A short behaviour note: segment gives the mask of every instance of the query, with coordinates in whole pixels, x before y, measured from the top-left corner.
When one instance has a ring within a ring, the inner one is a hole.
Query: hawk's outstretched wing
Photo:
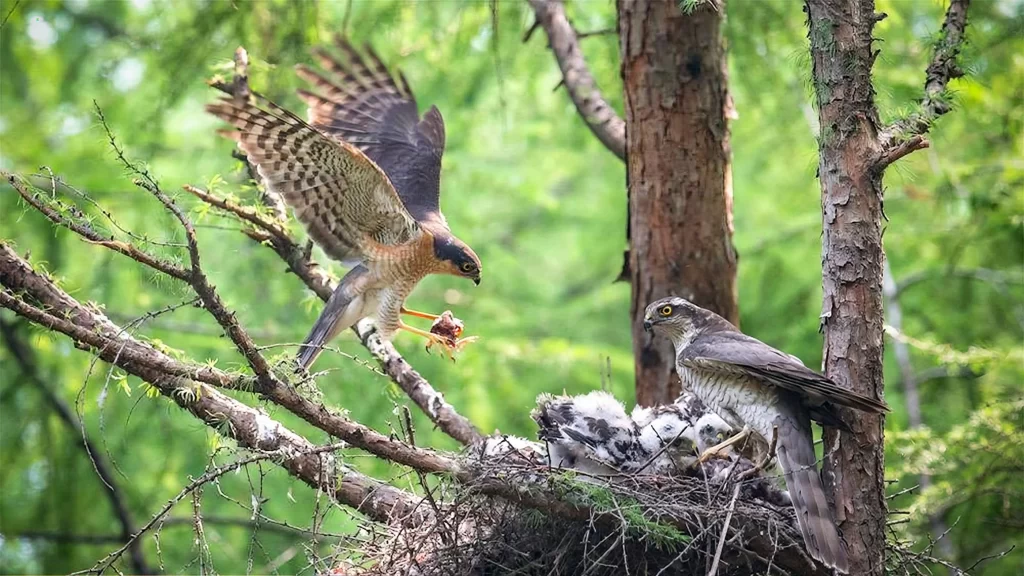
[[[791,356],[737,331],[722,331],[702,333],[688,346],[680,352],[677,362],[689,368],[733,375],[744,375],[765,383],[783,388],[820,403],[825,401],[874,413],[886,412],[890,409],[882,402],[844,389],[825,376],[811,370]]]
[[[403,76],[398,84],[369,45],[364,48],[365,58],[344,39],[339,38],[336,43],[346,60],[339,60],[321,48],[313,52],[325,73],[320,73],[302,65],[297,66],[297,74],[312,85],[315,91],[299,90],[299,96],[307,103],[309,122],[322,131],[356,146],[378,165],[390,179],[409,212],[418,221],[436,223],[448,228],[439,208],[439,192],[441,161],[445,144],[445,131],[443,119],[437,108],[432,106],[420,120],[415,99]]]
[[[281,195],[307,229],[311,237],[333,258],[350,263],[362,260],[375,248],[398,245],[413,241],[421,232],[420,227],[404,207],[391,183],[380,168],[355,147],[329,138],[294,115],[253,93],[253,101],[242,102],[227,98],[206,106],[207,111],[232,125],[236,129],[227,135],[235,139],[259,172],[268,188]]]

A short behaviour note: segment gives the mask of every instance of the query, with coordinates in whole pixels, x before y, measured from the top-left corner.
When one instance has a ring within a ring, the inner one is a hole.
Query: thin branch
[[[314,293],[324,301],[328,300],[332,292],[328,276],[309,256],[306,251],[283,228],[280,224],[267,216],[195,187],[187,185],[183,188],[201,200],[223,211],[234,215],[252,224],[254,228],[243,228],[242,232],[258,243],[266,244],[277,253],[288,266],[290,271],[297,275]]]
[[[892,142],[883,150],[881,158],[876,163],[874,167],[875,171],[880,172],[893,163],[903,157],[915,151],[930,147],[930,143],[923,135],[914,135],[904,140]]]
[[[0,318],[0,331],[14,359],[24,376],[29,379],[42,394],[59,417],[71,430],[75,436],[82,427],[74,412],[61,397],[57,395],[41,377],[30,348],[16,333],[14,325]],[[120,542],[128,542],[136,528],[124,494],[108,464],[87,436],[83,434],[81,445],[92,464],[104,487],[114,513],[121,526]],[[141,547],[136,543],[129,547],[131,562],[134,571],[141,574],[149,574],[154,573],[147,563]]]
[[[234,313],[229,311],[203,270],[194,226],[178,205],[162,191],[159,185],[147,170],[141,169],[127,159],[122,149],[119,147],[100,107],[96,104],[96,113],[109,141],[110,145],[125,168],[139,176],[133,182],[152,194],[174,217],[184,229],[191,268],[187,280],[201,300],[202,305],[222,327],[253,370],[259,382],[266,387],[279,382],[277,378],[251,338],[237,321]]]
[[[534,12],[536,21],[547,33],[550,47],[562,73],[564,83],[580,115],[597,138],[622,161],[626,159],[625,123],[603,97],[582,55],[577,34],[566,16],[564,6],[560,0],[528,0]],[[533,27],[523,39],[528,40]]]
[[[919,381],[912,362],[909,346],[905,341],[893,340],[893,348],[900,374],[900,380],[903,387],[910,428],[915,429],[924,426],[919,391]],[[899,298],[898,284],[893,276],[889,260],[883,261],[883,295],[889,323],[897,330],[902,330],[903,313]],[[940,515],[931,515],[929,521],[932,532],[937,536],[944,534],[947,530],[946,523]],[[954,554],[950,542],[940,536],[936,540],[939,544],[941,554],[948,559]],[[925,490],[933,483],[929,474],[919,474],[918,479],[920,487]]]
[[[972,279],[981,282],[991,284],[1000,289],[1012,284],[1022,284],[1021,280],[1013,278],[1011,274],[1005,271],[985,268],[954,268],[950,269],[940,268],[920,270],[906,274],[896,282],[895,297],[901,296],[903,292],[925,281],[933,279],[944,279],[954,277]]]
[[[878,172],[893,162],[913,151],[928,147],[928,143],[923,137],[930,129],[937,118],[950,111],[951,106],[947,92],[947,86],[951,80],[965,75],[957,60],[964,44],[968,8],[971,0],[951,0],[947,10],[939,37],[934,46],[933,57],[926,71],[924,95],[917,112],[884,128],[880,133],[883,154],[874,167]]]
[[[588,32],[578,33],[577,38],[581,40],[587,38],[599,36],[609,35],[613,35],[617,34],[617,30],[614,28],[608,28],[604,29],[601,29]]]
[[[4,17],[0,25],[0,30],[4,27],[11,16],[20,4],[22,0],[16,0],[11,8]]]
[[[40,530],[20,531],[3,530],[6,537],[13,539],[36,539],[59,543],[100,545],[125,543],[127,539],[122,534],[81,534]],[[310,537],[337,539],[346,537],[340,534],[327,534],[280,523],[267,523],[266,518],[261,515],[259,526],[260,531],[267,531],[302,539]],[[203,515],[204,525],[253,530],[257,522],[245,517]],[[186,526],[191,528],[194,521],[193,517],[168,517],[159,522],[164,527]]]
[[[101,234],[84,222],[84,215],[73,206],[66,204],[55,198],[44,200],[39,193],[31,191],[28,185],[16,175],[5,171],[0,171],[0,175],[21,195],[24,200],[58,226],[68,229],[82,237],[86,242],[97,244],[137,261],[142,264],[179,280],[188,281],[189,273],[187,269],[152,255],[114,237]],[[66,210],[73,218],[65,215]]]
[[[974,370],[969,366],[964,365],[960,366],[941,365],[920,371],[914,377],[918,382],[923,383],[941,379],[952,378],[975,379],[980,377],[983,374]]]
[[[240,46],[235,51],[233,59],[234,63],[234,73],[232,82],[228,83],[218,79],[211,80],[208,84],[212,87],[232,97],[237,101],[247,101],[251,95],[251,89],[248,82],[248,72],[249,60],[247,52],[244,47]],[[270,207],[278,220],[283,221],[288,217],[284,202],[280,195],[263,186],[258,199],[266,206]],[[232,152],[232,157],[243,163],[250,178],[253,182],[258,184],[261,180],[257,168],[240,149],[236,148]]]
[[[708,576],[714,576],[716,575],[729,527],[735,507],[736,501],[740,492],[740,484],[736,484],[722,528],[711,567],[708,572]]]
[[[190,481],[177,495],[169,500],[145,525],[132,535],[131,540],[99,561],[90,569],[73,573],[74,574],[87,574],[91,573],[100,574],[108,568],[127,550],[129,546],[161,520],[173,507],[195,491],[201,490],[204,485],[215,480],[223,475],[255,462],[264,460],[280,458],[280,454],[268,452],[255,454],[240,459],[234,462],[211,469],[200,476]],[[332,452],[344,447],[334,443],[334,445],[311,447],[303,456]]]

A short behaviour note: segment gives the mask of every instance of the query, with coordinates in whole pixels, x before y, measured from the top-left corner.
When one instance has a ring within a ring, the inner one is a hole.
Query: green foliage
[[[216,96],[204,81],[214,74],[228,75],[236,46],[249,49],[252,87],[301,114],[292,65],[311,62],[307,50],[345,29],[405,72],[422,108],[438,104],[447,125],[442,207],[453,227],[482,257],[485,278],[477,289],[455,278],[429,278],[413,294],[409,307],[431,311],[451,308],[481,340],[462,352],[457,363],[424,353],[421,342],[401,334],[395,344],[422,375],[483,430],[534,436],[529,411],[538,392],[582,393],[598,387],[608,358],[611,391],[626,401],[633,397],[628,284],[612,283],[620,271],[626,225],[625,168],[586,128],[559,84],[561,76],[540,32],[525,46],[520,37],[533,18],[524,2],[499,2],[493,19],[489,3],[449,2],[118,2],[1,0],[0,168],[28,174],[45,166],[98,202],[112,217],[63,186],[53,198],[46,173],[33,180],[50,206],[88,219],[93,226],[178,263],[188,262],[179,225],[119,165],[93,112],[95,100],[130,159],[141,161],[196,222],[204,264],[222,296],[261,346],[300,342],[322,307],[271,252],[233,229],[234,224],[179,191],[182,184],[204,185],[251,207],[259,196],[202,106]],[[888,470],[898,492],[932,473],[931,488],[899,497],[892,506],[915,511],[904,534],[924,540],[932,512],[952,529],[953,560],[964,566],[1020,540],[1020,505],[999,496],[997,482],[1013,478],[985,473],[991,453],[1020,463],[1024,263],[1024,12],[1014,3],[972,3],[968,43],[959,60],[970,75],[949,85],[955,109],[935,122],[930,146],[887,170],[885,246],[896,280],[924,274],[901,292],[902,334],[925,346],[911,346],[913,369],[923,375],[964,359],[937,351],[970,351],[970,375],[954,368],[919,383],[924,429],[910,430],[900,373],[891,353],[886,357]],[[740,117],[731,123],[735,241],[740,258],[739,291],[743,329],[802,358],[810,366],[820,365],[820,219],[815,112],[805,20],[795,4],[734,1],[728,4],[729,89]],[[0,346],[0,571],[64,573],[90,566],[116,546],[18,536],[32,531],[114,536],[121,530],[76,431],[60,420],[6,346]],[[3,313],[32,351],[38,377],[77,410],[100,455],[117,466],[116,478],[136,523],[141,524],[212,460],[235,447],[133,377],[122,377],[61,338]],[[189,289],[53,227],[6,186],[0,188],[0,235],[76,297],[103,304],[105,315],[136,333],[173,354],[235,372],[247,367],[210,317],[189,304]],[[203,505],[215,568],[223,572],[268,571],[289,547],[326,555],[330,543],[258,528],[221,524],[214,517],[250,518],[254,494],[262,515],[297,526],[319,525],[326,532],[350,533],[356,521],[269,463],[221,478],[218,490],[205,490]],[[924,73],[942,18],[942,3],[877,1],[888,17],[875,27],[882,51],[874,70],[877,101],[886,123],[913,110],[923,94]],[[368,365],[328,351],[317,364],[322,401],[383,432],[392,428],[394,403],[408,401]],[[584,39],[583,51],[603,93],[622,111],[617,37],[600,35]],[[166,572],[195,571],[196,550],[188,522],[164,526],[158,542]],[[615,27],[615,3],[570,2],[566,9],[581,32]],[[410,490],[421,490],[402,470],[347,450],[346,464]],[[418,444],[450,449],[456,446],[413,409]],[[317,443],[330,439],[270,405],[273,417]],[[1019,550],[980,569],[988,575],[1014,575],[1021,558]],[[368,354],[346,334],[335,343],[342,352],[365,360]],[[276,569],[295,574],[311,561],[301,552]],[[156,565],[157,543],[147,536],[143,552]],[[333,276],[343,270],[314,251]],[[283,363],[290,347],[266,352]],[[191,508],[183,504],[171,516],[188,517]],[[959,274],[971,270],[998,271],[996,275]]]

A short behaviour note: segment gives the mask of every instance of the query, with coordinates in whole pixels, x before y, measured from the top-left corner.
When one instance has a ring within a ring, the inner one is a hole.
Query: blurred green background
[[[409,1],[298,2],[2,1],[0,9],[0,167],[29,175],[46,166],[100,202],[123,227],[162,240],[181,240],[180,231],[153,198],[134,187],[113,155],[93,110],[96,102],[122,145],[193,213],[210,278],[260,344],[300,342],[322,306],[273,253],[236,232],[234,223],[200,207],[179,189],[186,182],[255,201],[255,194],[202,105],[216,97],[203,81],[217,73],[229,76],[235,46],[249,49],[252,87],[302,115],[293,65],[312,61],[307,50],[346,30],[407,75],[422,109],[436,103],[448,125],[441,203],[454,231],[477,250],[485,266],[481,287],[450,277],[428,277],[409,300],[416,310],[452,309],[480,339],[454,363],[425,353],[419,339],[398,335],[396,345],[425,377],[483,430],[534,436],[529,411],[539,392],[582,393],[599,387],[610,365],[610,389],[629,406],[633,402],[628,283],[613,283],[621,268],[626,224],[625,167],[595,139],[576,115],[542,31],[521,43],[534,18],[525,2]],[[920,472],[932,475],[932,485],[895,498],[894,534],[926,544],[936,522],[953,528],[939,552],[962,566],[1024,542],[1024,353],[1024,2],[979,0],[972,4],[964,62],[971,74],[952,84],[957,108],[936,123],[930,148],[901,161],[887,172],[885,248],[897,283],[912,367],[919,380],[923,428],[910,431],[900,369],[886,341],[887,469],[893,493],[918,484]],[[0,571],[59,573],[87,568],[119,544],[56,540],[53,535],[116,535],[120,529],[77,432],[56,417],[36,379],[80,410],[88,436],[112,462],[137,524],[144,522],[208,464],[215,449],[225,462],[231,444],[141,384],[3,310],[2,318],[33,351],[38,379],[18,367],[6,345],[0,350]],[[798,3],[734,0],[726,8],[730,90],[740,117],[731,124],[742,329],[803,359],[809,366],[820,366],[820,223],[816,144],[804,16]],[[337,544],[248,525],[254,501],[273,519],[308,528],[317,516],[325,532],[351,534],[355,520],[269,464],[225,477],[202,499],[207,518],[241,518],[240,524],[208,522],[206,529],[216,570],[296,573]],[[0,236],[54,275],[75,298],[102,303],[108,316],[120,324],[190,297],[186,288],[53,227],[6,186],[0,188]],[[877,100],[885,122],[907,112],[921,94],[925,69],[945,5],[935,0],[878,1],[887,16],[875,29],[882,52],[875,67]],[[385,432],[404,397],[387,379],[330,352],[317,365],[333,370],[318,381],[328,403]],[[135,333],[226,369],[245,364],[209,316],[187,307],[144,322]],[[188,523],[169,524],[144,542],[148,562],[171,572],[197,572],[197,549]],[[586,58],[605,95],[621,111],[617,36],[603,33],[582,40]],[[615,29],[614,1],[571,1],[568,14],[580,32]],[[406,473],[353,451],[350,464],[408,489],[419,489]],[[1024,557],[1019,549],[978,569],[982,574],[1017,575]],[[456,449],[414,411],[420,444]],[[265,409],[316,443],[329,439],[271,406]],[[368,356],[350,334],[337,342],[349,354]],[[188,501],[170,515],[188,517]]]

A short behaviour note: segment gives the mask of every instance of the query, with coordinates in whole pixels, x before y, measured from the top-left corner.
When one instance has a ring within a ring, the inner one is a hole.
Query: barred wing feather
[[[414,240],[420,233],[420,227],[407,211],[385,173],[356,147],[326,136],[296,116],[254,93],[252,100],[245,102],[226,98],[207,106],[207,111],[235,127],[229,134],[257,167],[268,189],[281,195],[307,229],[310,235],[330,257],[346,262],[362,261],[374,246],[397,246]]]

